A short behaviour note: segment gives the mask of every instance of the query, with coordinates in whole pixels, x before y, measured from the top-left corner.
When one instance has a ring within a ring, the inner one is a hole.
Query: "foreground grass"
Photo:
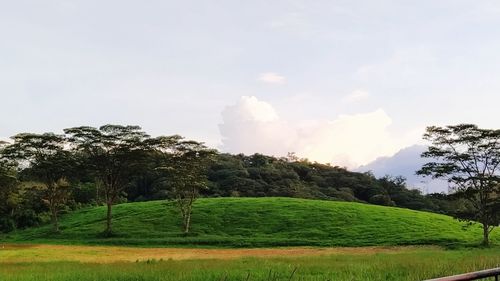
[[[215,198],[198,200],[194,208],[192,232],[188,238],[182,235],[179,215],[173,205],[160,201],[121,204],[114,207],[114,228],[117,236],[109,238],[98,237],[103,228],[105,220],[105,207],[83,209],[63,216],[61,220],[61,234],[52,234],[50,225],[17,232],[3,238],[4,241],[19,243],[35,243],[148,246],[184,245],[189,246],[198,245],[214,247],[257,247],[280,246],[348,246],[436,244],[441,245],[479,245],[482,236],[479,225],[464,229],[463,224],[447,216],[403,209],[355,203],[285,198]],[[500,242],[500,232],[495,230],[492,234],[493,243]]]
[[[270,257],[266,258],[250,257],[234,259],[176,260],[152,260],[140,262],[94,263],[85,263],[61,261],[41,262],[36,262],[36,253],[32,253],[35,260],[30,262],[9,262],[4,259],[0,260],[0,279],[8,281],[63,280],[105,280],[116,281],[120,280],[163,281],[177,280],[181,281],[240,280],[295,280],[310,281],[329,280],[333,281],[368,280],[378,281],[387,280],[420,280],[495,267],[500,261],[500,249],[446,250],[426,247],[414,248],[396,249],[392,251],[363,251],[348,253],[335,253],[322,256],[280,257]],[[0,259],[3,253],[0,249]]]

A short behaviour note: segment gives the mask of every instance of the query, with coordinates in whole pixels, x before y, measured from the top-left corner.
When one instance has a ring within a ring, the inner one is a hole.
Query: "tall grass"
[[[0,263],[0,280],[11,281],[37,281],[45,280],[92,281],[96,280],[125,281],[171,281],[270,280],[276,281],[281,280],[321,281],[332,280],[342,281],[363,280],[383,281],[390,280],[399,281],[420,280],[494,267],[500,264],[500,249],[444,250],[423,248],[391,253],[359,254],[342,254],[326,256],[291,258],[248,258],[233,260],[197,260],[177,261],[171,260],[105,264],[60,262],[38,263]]]

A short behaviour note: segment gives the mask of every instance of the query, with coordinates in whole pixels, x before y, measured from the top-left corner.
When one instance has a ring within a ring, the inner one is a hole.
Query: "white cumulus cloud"
[[[285,155],[293,147],[292,142],[297,138],[295,130],[285,121],[280,119],[274,108],[268,103],[259,100],[255,97],[251,97],[243,96],[236,105],[226,107],[222,113],[223,123],[219,125],[220,132],[222,136],[223,150],[234,153],[239,153],[252,154],[257,152],[272,155]]]
[[[222,150],[233,153],[243,153],[247,154],[260,153],[278,156],[284,156],[289,152],[295,152],[298,156],[307,158],[314,161],[353,168],[370,162],[381,156],[387,156],[392,155],[400,149],[416,142],[421,135],[412,131],[396,135],[390,131],[391,119],[384,110],[380,109],[372,112],[350,115],[341,115],[333,120],[305,120],[299,123],[291,122],[280,117],[271,104],[259,100],[255,97],[242,97],[237,104],[226,107],[222,113],[223,122],[219,127],[222,138]]]
[[[266,83],[275,84],[282,84],[286,83],[286,77],[283,76],[273,72],[267,72],[265,73],[261,73],[259,76],[258,80]]]

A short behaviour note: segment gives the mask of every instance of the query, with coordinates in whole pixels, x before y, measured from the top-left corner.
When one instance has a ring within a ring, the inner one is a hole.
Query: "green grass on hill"
[[[117,235],[111,238],[103,238],[99,236],[105,225],[105,207],[87,208],[66,215],[61,218],[61,234],[52,234],[50,225],[19,231],[3,238],[8,242],[124,245],[146,246],[199,245],[222,247],[308,246],[348,246],[429,244],[446,245],[462,245],[479,244],[481,240],[481,231],[478,225],[464,229],[463,224],[447,216],[404,209],[355,203],[283,198],[217,198],[198,200],[194,207],[192,233],[186,237],[182,235],[180,217],[173,205],[164,201],[158,201],[121,204],[114,207],[114,228]],[[500,241],[499,231],[494,231],[491,238],[494,243]]]

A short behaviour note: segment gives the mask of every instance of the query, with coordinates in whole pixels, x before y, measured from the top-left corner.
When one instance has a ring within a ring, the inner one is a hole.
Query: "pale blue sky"
[[[363,164],[377,156],[388,155],[405,146],[418,142],[420,130],[426,125],[470,122],[489,127],[500,127],[498,112],[500,101],[500,1],[425,0],[415,1],[259,1],[123,1],[70,1],[0,0],[0,137],[6,137],[22,131],[60,131],[65,127],[88,124],[96,126],[106,123],[138,124],[152,134],[181,134],[232,152],[262,152],[279,155],[291,149],[324,162],[338,162],[355,165]],[[350,146],[349,138],[362,138],[377,144],[373,146],[358,142]],[[365,122],[367,128],[377,128],[384,133],[363,133]],[[258,114],[274,117],[262,121]],[[337,146],[337,151],[330,151],[328,146]]]

